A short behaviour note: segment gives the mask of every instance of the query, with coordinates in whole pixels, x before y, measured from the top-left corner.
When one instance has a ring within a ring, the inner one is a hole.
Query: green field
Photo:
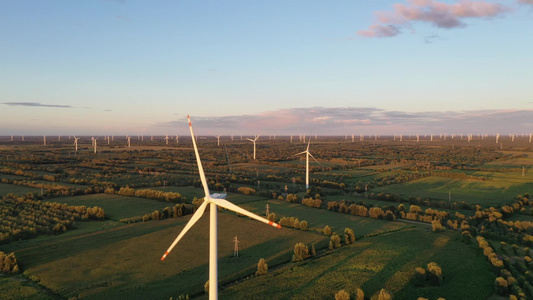
[[[377,299],[377,294],[382,287],[393,293],[394,299],[416,299],[421,296],[432,300],[441,297],[448,299],[486,299],[492,294],[494,277],[484,258],[475,247],[463,244],[458,241],[458,234],[450,231],[438,234],[420,229],[410,229],[361,240],[336,250],[333,253],[300,263],[293,263],[282,268],[270,271],[269,274],[232,286],[220,292],[220,299],[334,299],[334,294],[342,289],[354,294],[357,288],[363,289],[366,297]],[[444,279],[442,286],[438,287],[432,286],[416,287],[410,281],[413,275],[415,267],[424,267],[430,262],[435,262],[443,269]]]
[[[38,188],[29,187],[17,185],[10,184],[0,183],[0,196],[4,196],[10,193],[12,193],[16,195],[23,195],[27,193],[40,193],[41,190]]]
[[[54,199],[55,202],[66,203],[69,205],[77,206],[82,205],[88,207],[98,206],[104,209],[106,218],[117,221],[123,218],[138,216],[153,212],[153,211],[158,210],[162,211],[166,206],[171,207],[175,205],[173,203],[156,200],[134,197],[106,194],[93,194],[91,195],[86,195],[58,198]]]
[[[183,218],[132,224],[92,232],[80,231],[77,235],[75,230],[54,238],[44,237],[6,245],[1,248],[5,252],[16,251],[18,260],[24,262],[25,275],[64,297],[78,296],[85,299],[147,299],[167,299],[172,296],[176,298],[181,294],[192,294],[201,293],[208,276],[208,217],[206,213],[184,238],[164,262],[159,261],[162,255],[189,219],[189,215]],[[272,265],[288,260],[292,254],[292,248],[296,242],[317,243],[328,238],[321,235],[286,228],[279,230],[259,222],[236,216],[232,213],[220,213],[218,225],[219,253],[219,283],[230,282],[255,272],[258,259],[263,257]],[[240,238],[240,258],[234,258],[232,238],[236,235]]]
[[[241,205],[242,207],[259,215],[264,215],[267,203],[269,204],[270,212],[274,212],[278,218],[284,217],[297,217],[300,221],[304,220],[308,221],[309,229],[320,231],[327,225],[331,227],[333,232],[337,232],[339,234],[343,233],[345,228],[349,228],[353,229],[356,236],[358,237],[390,230],[395,230],[409,226],[402,222],[394,222],[350,215],[333,212],[322,209],[313,208],[300,204],[276,200],[265,200]]]
[[[492,179],[487,181],[472,181],[438,177],[428,177],[404,183],[374,188],[372,192],[377,193],[381,192],[400,195],[407,199],[410,196],[419,197],[417,196],[448,200],[450,190],[452,201],[460,202],[463,201],[473,204],[479,204],[484,207],[495,206],[511,201],[518,195],[533,190],[533,178],[524,177],[520,177],[516,174],[500,173],[492,173]]]

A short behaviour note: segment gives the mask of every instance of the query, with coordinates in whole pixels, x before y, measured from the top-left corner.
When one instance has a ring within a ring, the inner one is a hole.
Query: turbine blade
[[[312,154],[308,152],[311,157],[320,165],[321,165],[320,162],[319,162],[314,158]]]
[[[204,212],[206,208],[209,201],[208,199],[204,198],[204,201],[193,215],[189,221],[177,237],[170,246],[165,253],[161,258],[161,262],[162,261],[167,257],[170,252],[175,246],[179,241],[188,231],[200,218]]]
[[[197,162],[200,175],[200,177],[204,190],[206,198],[210,195],[210,194],[205,176],[201,161],[196,143],[195,137],[193,133],[193,130],[190,118],[188,114],[188,119],[190,130],[191,135],[194,148],[194,150]]]
[[[301,152],[290,156],[295,156],[307,153],[307,151],[305,151]]]
[[[249,217],[259,221],[277,228],[281,228],[281,225],[269,220],[259,216],[240,207],[224,199],[212,199],[211,201],[215,203],[217,205],[227,209]]]
[[[248,138],[246,139],[252,142],[254,142],[254,140]]]
[[[309,138],[307,147],[307,151],[309,151],[310,144],[311,138]]]

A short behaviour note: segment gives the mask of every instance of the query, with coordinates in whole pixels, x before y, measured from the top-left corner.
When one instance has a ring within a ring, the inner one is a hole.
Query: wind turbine
[[[309,139],[306,151],[296,154],[294,155],[306,154],[306,189],[310,188],[309,187],[309,156],[311,156],[316,162],[320,164],[312,155],[309,151],[310,141],[310,139]]]
[[[46,135],[43,135],[43,145],[46,146]]]
[[[168,133],[165,138],[166,144],[167,146],[168,144],[168,139],[169,141]]]
[[[217,139],[217,146],[220,146],[220,137],[222,136],[218,135],[215,135],[215,136]]]
[[[93,139],[94,150],[94,154],[97,154],[97,141],[98,137],[96,138],[93,137],[92,139]]]
[[[127,138],[128,148],[132,147],[131,146],[131,138],[128,134],[126,137]]]
[[[275,223],[250,212],[224,199],[226,195],[224,194],[210,194],[194,136],[192,127],[189,115],[188,117],[189,125],[200,177],[205,194],[203,202],[180,233],[161,258],[162,262],[179,241],[187,232],[200,218],[204,212],[209,203],[210,209],[210,238],[209,261],[209,300],[218,299],[218,268],[217,264],[218,260],[217,255],[217,206],[219,206],[265,223],[274,227],[281,228],[279,224]]]
[[[257,135],[253,140],[248,138],[247,139],[252,142],[253,142],[254,147],[253,158],[255,161],[256,157],[256,142],[258,139],[260,135]]]
[[[78,143],[79,137],[78,139],[75,135],[74,137],[75,141],[74,140],[75,151],[78,152]]]

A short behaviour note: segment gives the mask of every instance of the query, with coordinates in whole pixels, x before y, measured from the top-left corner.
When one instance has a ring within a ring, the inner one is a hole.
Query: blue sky
[[[376,1],[275,1],[29,1],[3,1],[0,15],[0,135],[85,134],[187,134],[186,114],[191,114],[197,134],[294,134],[497,133],[530,133],[533,129],[533,0],[477,1],[436,1],[432,0]]]

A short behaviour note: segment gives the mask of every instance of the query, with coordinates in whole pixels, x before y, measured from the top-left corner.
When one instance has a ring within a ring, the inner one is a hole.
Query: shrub
[[[356,296],[355,300],[364,300],[365,298],[365,296],[363,290],[359,288],[358,289],[357,287]]]
[[[379,294],[378,296],[378,300],[391,300],[393,299],[391,294],[387,291],[385,289],[381,289]]]
[[[334,249],[342,247],[341,246],[341,241],[339,236],[337,235],[332,235],[330,239],[330,249]]]
[[[300,230],[305,231],[309,230],[308,229],[308,225],[307,221],[304,220],[300,222]]]
[[[499,295],[506,295],[508,291],[508,285],[507,281],[503,278],[501,277],[497,277],[495,280],[495,292]]]
[[[349,300],[350,298],[350,297],[349,293],[343,290],[338,291],[340,292],[335,293],[335,300]]]
[[[425,285],[426,277],[426,270],[420,267],[416,267],[415,270],[415,274],[413,279],[416,286],[423,286]]]
[[[472,241],[472,236],[470,232],[468,231],[464,231],[463,230],[462,235],[461,241],[467,244],[470,244]]]
[[[331,235],[332,232],[330,227],[327,225],[326,225],[323,230],[323,233],[326,235]]]
[[[435,232],[440,232],[444,230],[444,229],[439,220],[434,220],[430,223],[432,223],[432,231]]]
[[[256,193],[255,189],[248,187],[239,187],[237,190],[238,192],[243,194],[246,195],[252,195]]]
[[[436,263],[432,262],[429,262],[427,266],[427,277],[431,285],[435,285],[440,286],[442,283],[443,279],[442,270]]]
[[[345,228],[344,232],[345,236],[345,244],[347,245],[351,243],[355,242],[356,238],[353,230],[349,228]]]
[[[255,274],[258,275],[263,275],[268,273],[268,266],[264,258],[261,258],[258,263],[258,265],[257,270]]]
[[[294,263],[295,262],[301,261],[309,257],[309,251],[308,247],[304,244],[300,242],[296,244],[294,248],[294,254],[292,259]]]
[[[18,274],[20,271],[17,261],[17,260],[14,253],[11,253],[7,254],[1,251],[0,252],[0,271],[1,273],[10,274]]]

